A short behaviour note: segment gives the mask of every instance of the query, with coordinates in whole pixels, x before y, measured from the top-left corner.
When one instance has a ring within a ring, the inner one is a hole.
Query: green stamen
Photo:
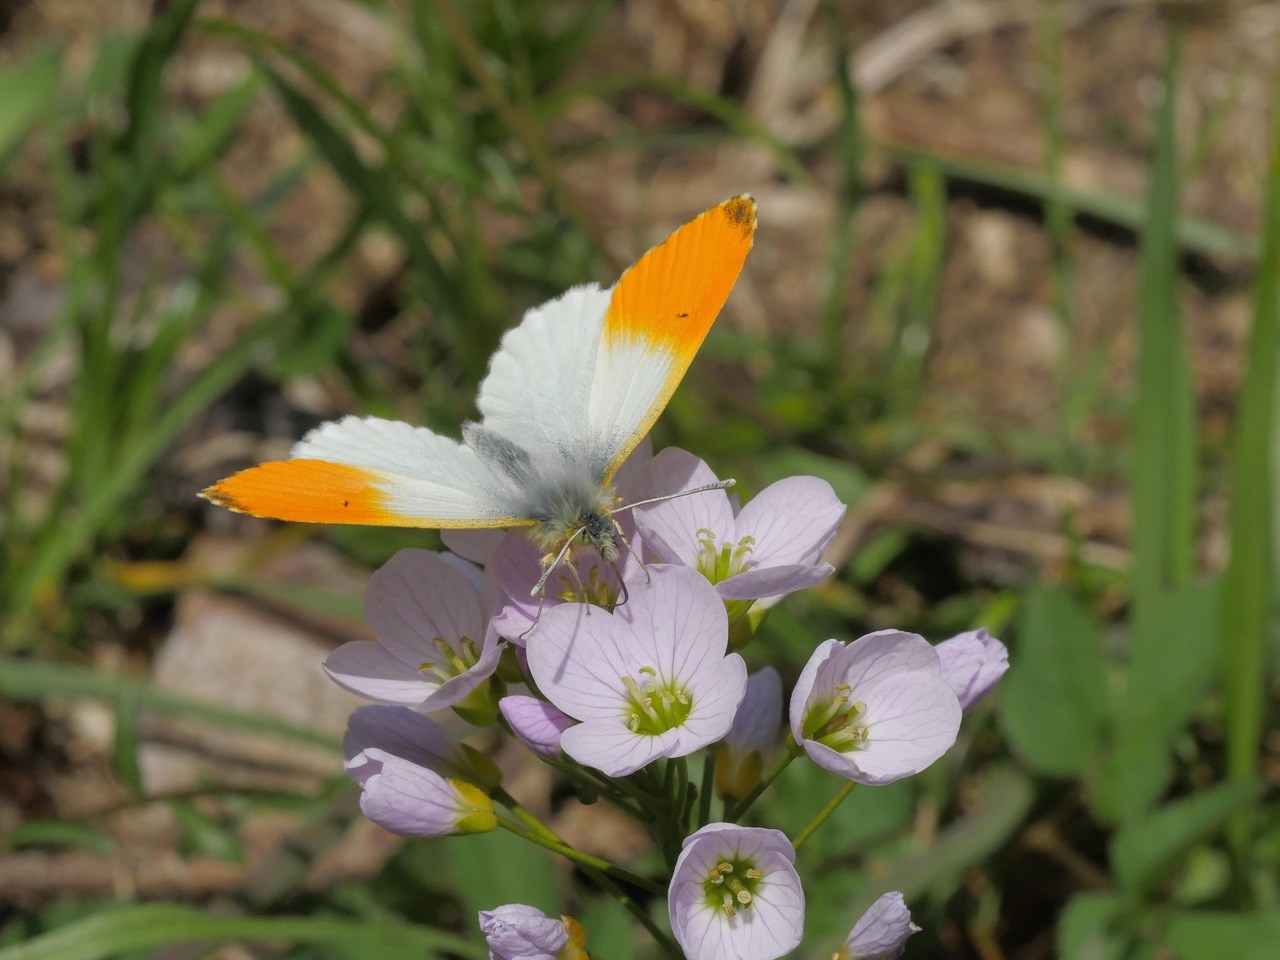
[[[727,540],[721,541],[714,532],[706,528],[700,528],[695,534],[699,544],[699,554],[697,560],[698,569],[711,583],[717,583],[743,572],[751,566],[751,554],[756,544],[755,539],[750,536],[744,536],[735,543]]]
[[[749,909],[752,905],[760,883],[765,877],[765,873],[754,865],[754,861],[736,858],[720,862],[709,870],[702,884],[707,905],[724,912],[727,917],[733,918],[739,910]]]
[[[633,733],[650,736],[662,734],[682,724],[687,718],[691,710],[691,701],[686,690],[674,681],[664,681],[653,667],[643,666],[637,670],[640,680],[628,676],[621,679],[627,692],[626,705],[628,709],[627,726]]]
[[[434,638],[431,643],[439,652],[442,659],[436,662],[424,661],[417,669],[420,674],[442,684],[448,680],[465,673],[475,665],[480,657],[475,644],[469,637],[463,636],[457,642],[452,644],[441,637]]]

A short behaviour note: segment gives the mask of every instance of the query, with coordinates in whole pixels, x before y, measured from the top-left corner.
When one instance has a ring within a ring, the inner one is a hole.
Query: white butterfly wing
[[[351,416],[318,427],[292,448],[292,459],[266,463],[236,474],[203,491],[203,497],[236,511],[256,516],[305,522],[436,528],[506,527],[531,524],[531,520],[513,510],[518,498],[508,478],[494,473],[470,447],[426,429],[395,421]]]
[[[749,196],[730,199],[690,221],[645,255],[608,291],[592,286],[579,287],[527,313],[519,326],[504,336],[480,390],[478,405],[486,429],[527,452],[540,493],[572,484],[605,485],[652,426],[682,378],[729,293],[752,244],[756,206]]]

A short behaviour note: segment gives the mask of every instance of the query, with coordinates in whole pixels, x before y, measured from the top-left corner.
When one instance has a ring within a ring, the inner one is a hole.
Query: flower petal
[[[358,708],[350,715],[343,742],[344,755],[349,766],[356,756],[369,749],[378,749],[434,771],[444,776],[456,776],[459,744],[440,724],[407,708],[398,706],[367,706]]]
[[[744,506],[737,517],[735,529],[738,540],[748,535],[755,540],[752,556],[753,566],[773,566],[814,561],[830,543],[846,510],[829,483],[816,477],[791,477],[770,485]]]
[[[684,723],[674,731],[678,734],[678,743],[666,756],[684,756],[724,738],[729,731],[747,690],[747,672],[745,663],[738,654],[730,654],[718,663],[710,665],[694,674],[689,686],[692,708]]]
[[[620,642],[633,652],[639,665],[652,666],[664,679],[678,679],[687,683],[700,672],[723,659],[728,647],[728,621],[723,603],[714,588],[696,571],[675,565],[655,564],[648,567],[650,581],[637,583],[632,587],[628,602],[615,608],[614,622]]]
[[[357,779],[362,789],[360,807],[368,818],[388,830],[401,836],[422,837],[438,837],[455,833],[463,809],[462,800],[450,782],[433,771],[377,749],[363,751],[356,759],[355,768],[361,775]]]
[[[697,531],[704,529],[712,531],[718,538],[728,538],[734,530],[734,519],[728,496],[720,489],[672,499],[634,509],[637,525],[648,546],[658,553],[660,561],[696,568],[700,548]],[[652,496],[667,495],[718,481],[716,475],[703,461],[682,449],[671,447],[660,452],[644,466],[642,483]]]
[[[443,656],[434,641],[439,637],[451,645],[464,637],[477,641],[483,638],[487,622],[478,593],[470,578],[438,554],[427,550],[407,549],[398,552],[371,577],[365,594],[365,615],[380,644],[415,671],[421,664],[440,662]]]
[[[654,737],[633,733],[619,720],[591,720],[566,729],[561,738],[561,749],[577,762],[601,771],[608,776],[616,777],[629,775],[660,757],[669,755],[669,748],[677,741],[674,730]]]
[[[829,577],[834,571],[834,567],[827,563],[814,564],[793,564],[780,566],[754,567],[714,585],[723,600],[774,598],[812,586]]]

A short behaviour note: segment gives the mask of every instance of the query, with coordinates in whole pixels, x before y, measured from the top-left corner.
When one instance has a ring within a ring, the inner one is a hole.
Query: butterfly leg
[[[642,558],[633,546],[623,531],[619,522],[615,519],[612,520],[618,538],[622,543],[630,555],[637,563],[644,572],[647,584],[651,579],[649,572]],[[623,582],[621,573],[615,563],[613,567],[621,585]],[[625,592],[625,584],[623,584],[623,589]]]

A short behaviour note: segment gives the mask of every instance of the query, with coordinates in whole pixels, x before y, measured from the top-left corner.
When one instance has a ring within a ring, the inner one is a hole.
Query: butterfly
[[[594,284],[581,285],[531,310],[502,339],[477,394],[480,421],[463,424],[461,441],[400,421],[352,416],[317,426],[292,448],[290,459],[265,463],[232,475],[202,491],[201,497],[242,514],[293,521],[443,529],[525,527],[554,567],[575,541],[590,545],[610,564],[619,556],[618,498],[610,481],[668,403],[734,285],[754,240],[756,203],[745,194],[724,201],[691,220],[641,257],[609,290]]]

